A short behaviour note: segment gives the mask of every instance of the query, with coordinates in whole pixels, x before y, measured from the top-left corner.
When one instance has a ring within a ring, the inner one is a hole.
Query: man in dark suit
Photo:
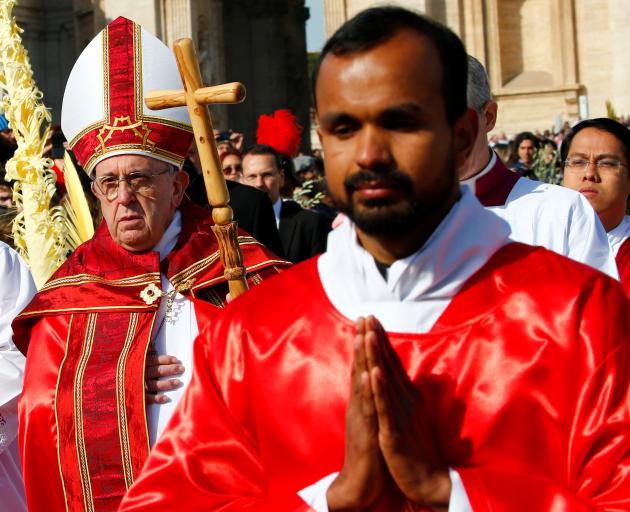
[[[234,213],[234,219],[238,221],[239,227],[248,233],[280,257],[285,257],[277,226],[274,220],[274,212],[268,195],[252,187],[230,180],[226,180],[227,185],[230,196],[230,204]],[[208,206],[208,201],[202,176],[196,170],[191,161],[187,160],[184,165],[184,169],[189,174],[190,184],[186,193],[192,201],[204,207]]]
[[[325,251],[327,236],[331,228],[331,223],[327,218],[315,212],[303,209],[298,203],[288,200],[283,201],[280,196],[280,192],[285,176],[282,167],[282,158],[271,146],[261,145],[255,145],[246,152],[243,159],[243,183],[253,186],[267,193],[272,203],[285,257],[293,263],[297,263]]]

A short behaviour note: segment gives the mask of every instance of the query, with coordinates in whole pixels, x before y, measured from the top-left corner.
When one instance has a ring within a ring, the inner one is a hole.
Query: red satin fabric
[[[443,461],[460,472],[474,511],[623,510],[630,509],[630,398],[628,389],[630,306],[618,283],[600,273],[541,248],[511,244],[502,249],[466,284],[428,334],[390,333],[390,339],[425,402],[437,452]],[[261,510],[308,510],[295,493],[343,466],[345,409],[348,402],[354,326],[330,305],[317,274],[316,260],[309,260],[249,293],[227,309],[214,324],[200,335],[195,346],[195,368],[192,382],[165,434],[152,452],[142,474],[123,500],[120,511],[168,510],[204,511]],[[385,494],[377,510],[401,510],[400,495]]]
[[[622,285],[630,298],[630,237],[624,241],[619,250],[616,257],[616,261]]]
[[[209,212],[187,202],[182,209],[182,229],[176,247],[161,265],[158,253],[134,254],[126,252],[113,242],[105,225],[101,225],[93,239],[79,247],[14,323],[16,343],[24,353],[28,349],[24,388],[20,402],[20,442],[28,510],[80,510],[88,507],[86,501],[93,503],[93,511],[116,510],[123,495],[144,464],[149,452],[144,396],[144,360],[153,331],[159,300],[149,306],[140,298],[140,291],[150,283],[160,287],[160,270],[172,277],[196,264],[193,288],[182,292],[194,301],[200,330],[221,310],[196,298],[207,292],[223,298],[228,289],[217,253],[218,246],[210,227],[212,223]],[[241,232],[245,265],[250,271],[250,286],[272,275],[286,264]],[[88,275],[92,281],[76,286],[71,279]],[[137,281],[112,281],[146,275]],[[91,500],[87,498],[86,481],[90,483]]]

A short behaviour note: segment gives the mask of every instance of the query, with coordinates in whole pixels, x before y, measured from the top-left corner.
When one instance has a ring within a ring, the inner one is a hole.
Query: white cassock
[[[503,204],[485,207],[510,224],[512,240],[532,245],[540,246],[595,268],[619,280],[617,268],[605,231],[591,205],[581,194],[566,188],[521,177],[507,193]],[[471,189],[484,204],[483,197],[480,197],[479,184],[490,177],[491,173],[500,173],[505,167],[493,151],[490,161],[481,172],[471,178],[460,182],[461,186]]]
[[[630,216],[626,215],[622,220],[620,224],[607,233],[610,246],[613,253],[616,258],[620,248],[623,244],[630,236]]]
[[[162,404],[148,404],[147,409],[147,420],[149,432],[150,443],[152,447],[165,428],[191,379],[193,343],[198,334],[198,326],[193,303],[178,292],[174,299],[171,315],[166,316],[167,300],[161,300],[156,320],[157,330],[152,342],[154,350],[160,355],[168,355],[176,357],[181,363],[185,369],[183,375],[177,377],[183,384],[177,389],[163,393],[169,398],[169,402]],[[182,219],[181,212],[177,210],[175,216],[158,244],[153,248],[159,253],[161,262],[175,246],[182,227]],[[165,292],[170,292],[175,289],[163,273],[161,276],[162,288]]]
[[[15,251],[0,241],[0,397],[0,512],[18,512],[26,509],[17,440],[18,426],[17,403],[22,389],[25,358],[13,344],[11,324],[13,320],[28,304],[36,292],[36,288],[28,267]]]

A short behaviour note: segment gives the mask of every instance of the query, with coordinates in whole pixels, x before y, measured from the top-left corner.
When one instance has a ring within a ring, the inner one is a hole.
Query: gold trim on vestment
[[[139,313],[132,313],[131,316],[127,333],[121,353],[117,363],[116,374],[116,386],[118,425],[121,444],[121,455],[125,484],[127,489],[132,485],[134,480],[129,441],[128,423],[126,406],[125,385],[125,376],[127,359],[133,343],[138,325]]]
[[[68,511],[68,502],[66,490],[64,473],[62,468],[60,451],[60,442],[58,414],[57,401],[59,394],[59,385],[65,363],[68,356],[69,350],[70,337],[72,330],[72,324],[74,319],[74,315],[71,315],[68,328],[68,333],[64,352],[64,356],[59,369],[55,391],[54,404],[55,421],[57,440],[56,439],[57,451],[57,459],[64,497],[64,501],[66,512]]]
[[[220,256],[219,251],[217,250],[205,258],[194,263],[188,267],[168,278],[172,285],[176,288],[183,282],[188,280],[206,268],[217,260]],[[252,237],[248,236],[240,236],[238,239],[239,245],[255,245],[253,244],[262,245]],[[193,287],[198,289],[198,286]]]
[[[140,25],[133,23],[133,40],[134,62],[134,103],[136,120],[140,121],[143,120],[143,107],[142,100],[143,102],[142,75],[142,46],[141,29]]]
[[[103,58],[103,77],[104,91],[103,100],[104,122],[110,121],[110,110],[109,69],[109,45],[108,29],[103,30],[102,44]]]
[[[115,310],[135,310],[140,309],[143,311],[155,309],[157,307],[147,306],[108,306],[110,305],[101,307],[93,306],[78,308],[55,309],[32,311],[20,314],[18,318],[27,318],[33,316],[55,313],[59,313],[82,312],[100,310],[108,311]]]
[[[264,281],[263,280],[259,273],[255,272],[251,274],[250,277],[254,285],[258,285],[262,283]]]
[[[222,281],[226,281],[223,275],[206,281],[202,281],[195,284],[191,289],[193,293],[202,288],[213,285]],[[269,264],[278,263],[282,264],[287,262],[284,260],[277,260],[267,260],[251,266],[245,269],[248,275],[253,272]]]
[[[81,356],[79,360],[75,377],[74,389],[75,430],[77,453],[85,510],[88,512],[94,512],[94,507],[90,476],[84,437],[83,426],[82,392],[84,373],[86,368],[92,351],[97,316],[97,312],[88,315],[88,322]]]
[[[89,283],[97,283],[104,284],[115,287],[136,286],[158,282],[160,281],[160,272],[154,272],[125,278],[117,279],[107,279],[99,276],[88,274],[78,274],[71,276],[55,279],[50,281],[41,288],[40,292],[46,291],[65,286],[71,286]]]

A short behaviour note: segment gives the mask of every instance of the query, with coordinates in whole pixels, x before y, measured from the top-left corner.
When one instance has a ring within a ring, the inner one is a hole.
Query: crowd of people
[[[235,298],[227,285],[237,271],[225,269],[186,107],[143,111],[143,91],[180,89],[177,61],[165,45],[137,24],[122,17],[111,22],[82,52],[67,82],[60,130],[55,130],[48,149],[63,182],[59,147],[72,153],[96,210],[94,237],[79,246],[41,289],[36,290],[26,264],[7,244],[0,244],[0,510],[92,510],[96,511],[231,510],[341,511],[354,510],[541,510],[627,510],[630,496],[630,129],[609,118],[584,120],[555,134],[519,133],[509,143],[492,135],[499,109],[491,94],[486,71],[450,29],[399,6],[365,9],[342,26],[327,42],[314,68],[313,85],[321,154],[299,154],[300,128],[286,110],[261,118],[256,141],[246,141],[236,128],[213,133],[235,216],[248,291]],[[0,208],[12,210],[10,182],[0,179]],[[10,157],[10,130],[6,125],[0,143]],[[103,88],[95,88],[86,77],[103,76]]]

